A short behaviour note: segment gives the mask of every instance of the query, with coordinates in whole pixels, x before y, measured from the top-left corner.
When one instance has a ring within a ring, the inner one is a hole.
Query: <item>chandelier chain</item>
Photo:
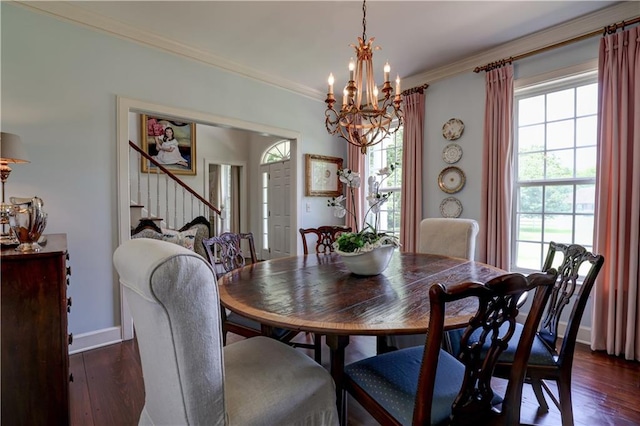
[[[365,40],[366,40],[366,0],[364,0],[363,3],[362,9],[363,13],[363,18],[362,22],[363,28],[363,32],[362,39]]]

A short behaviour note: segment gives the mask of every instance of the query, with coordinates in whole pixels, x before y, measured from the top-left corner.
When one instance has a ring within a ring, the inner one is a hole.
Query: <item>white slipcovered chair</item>
[[[476,239],[479,231],[479,224],[474,219],[450,218],[426,218],[420,222],[420,234],[418,252],[423,253],[448,256],[474,260],[475,254]],[[416,346],[425,345],[426,335],[419,335],[396,335],[386,337],[384,342],[379,342],[379,347],[384,351],[391,347],[399,349]]]
[[[223,347],[219,296],[215,273],[204,258],[181,246],[160,240],[137,239],[125,242],[114,252],[114,263],[135,323],[145,387],[145,404],[139,420],[140,425],[225,425],[286,425],[290,424],[323,425],[338,423],[334,383],[328,372],[306,355],[276,340],[261,336],[248,339]]]

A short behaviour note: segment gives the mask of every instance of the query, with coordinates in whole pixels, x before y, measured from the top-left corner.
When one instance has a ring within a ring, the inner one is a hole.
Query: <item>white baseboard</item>
[[[578,330],[578,333],[576,339],[577,342],[589,345],[591,344],[591,327],[583,326],[581,325]],[[560,338],[564,337],[564,333],[566,329],[567,323],[562,321],[560,321],[558,325],[558,334]],[[523,323],[525,322],[527,313],[519,313],[517,321]]]
[[[73,342],[69,347],[69,355],[113,344],[122,342],[121,327],[118,326],[81,334],[73,334]]]

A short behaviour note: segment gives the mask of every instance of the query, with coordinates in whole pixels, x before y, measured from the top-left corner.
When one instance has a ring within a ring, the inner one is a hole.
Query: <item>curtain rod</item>
[[[617,23],[604,27],[604,29],[595,30],[588,33],[565,40],[554,44],[537,49],[504,59],[499,60],[474,69],[474,73],[478,73],[481,71],[489,71],[521,59],[541,53],[570,44],[601,34],[604,36],[608,34],[613,34],[619,29],[633,24],[640,23],[640,16],[630,20]]]
[[[400,95],[405,96],[419,92],[420,93],[424,93],[422,92],[430,86],[428,84],[424,84],[420,86],[419,86],[409,89],[402,91]]]

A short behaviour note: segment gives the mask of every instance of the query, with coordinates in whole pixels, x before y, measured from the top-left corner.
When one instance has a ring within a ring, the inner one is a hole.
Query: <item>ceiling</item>
[[[206,58],[206,62],[278,85],[326,94],[326,81],[329,73],[334,72],[337,87],[346,83],[348,62],[355,52],[349,45],[357,42],[357,37],[362,36],[362,3],[358,1],[119,1],[110,2],[89,1],[85,2],[52,2],[65,3],[64,18],[93,23],[111,32],[120,32],[141,42],[170,47],[175,52],[185,52],[195,59]],[[621,2],[609,1],[371,1],[366,4],[366,37],[375,37],[374,44],[383,48],[373,54],[377,83],[381,83],[384,61],[390,62],[392,78],[398,73],[402,79],[456,62],[516,39],[536,33]]]

